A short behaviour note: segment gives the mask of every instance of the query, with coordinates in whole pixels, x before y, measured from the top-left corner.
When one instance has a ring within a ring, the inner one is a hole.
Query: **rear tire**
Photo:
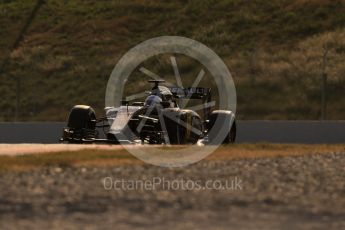
[[[230,131],[227,136],[223,142],[223,144],[230,144],[235,142],[236,138],[236,129],[237,129],[236,125],[236,121],[234,120],[232,125]]]
[[[207,126],[208,134],[208,142],[212,144],[227,144],[234,143],[236,139],[236,134],[237,130],[236,123],[234,115],[231,111],[222,110],[218,110],[212,112],[209,117],[209,121]],[[229,130],[223,140],[217,140],[219,133],[218,131],[225,127],[224,126],[228,127],[228,131]]]

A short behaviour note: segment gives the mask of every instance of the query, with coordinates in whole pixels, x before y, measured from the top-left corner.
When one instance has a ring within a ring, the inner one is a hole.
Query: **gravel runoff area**
[[[186,168],[170,169],[141,164],[106,167],[49,167],[31,171],[19,172],[2,172],[0,176],[0,229],[154,229],[345,229],[345,153],[319,154],[305,156],[230,160],[205,160]],[[210,180],[211,187],[204,188]]]

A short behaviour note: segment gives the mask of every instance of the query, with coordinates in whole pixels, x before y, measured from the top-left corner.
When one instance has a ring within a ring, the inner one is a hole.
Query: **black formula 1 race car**
[[[109,107],[105,108],[105,117],[100,118],[96,118],[95,112],[90,106],[80,105],[74,106],[70,112],[68,119],[67,126],[63,130],[63,135],[60,141],[71,143],[90,143],[133,144],[137,143],[146,144],[169,144],[173,145],[186,144],[195,144],[199,141],[210,144],[234,143],[236,136],[236,124],[234,112],[227,110],[211,110],[215,103],[211,101],[211,88],[194,87],[184,88],[162,86],[163,80],[151,80],[154,85],[144,102],[138,102],[122,101],[122,105],[118,107]],[[202,116],[190,109],[183,109],[179,107],[180,100],[195,100],[197,99],[202,101],[202,107],[194,110],[203,110]]]

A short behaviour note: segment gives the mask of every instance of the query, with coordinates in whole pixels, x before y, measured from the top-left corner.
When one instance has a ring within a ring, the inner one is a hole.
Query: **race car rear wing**
[[[211,107],[208,105],[211,104],[212,99],[211,94],[211,88],[197,87],[179,88],[181,87],[171,87],[169,88],[174,97],[178,99],[197,99],[201,100],[204,105],[203,111],[204,113],[204,118],[207,119],[211,111]]]
[[[169,88],[174,97],[175,96],[180,99],[199,99],[207,101],[211,101],[211,88],[195,87],[182,88],[178,87],[171,87]]]

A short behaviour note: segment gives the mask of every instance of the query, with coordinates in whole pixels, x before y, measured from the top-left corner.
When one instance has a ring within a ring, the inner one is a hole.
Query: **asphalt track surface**
[[[258,142],[281,143],[319,144],[326,144],[345,143],[345,121],[238,121],[238,126],[237,143],[253,143]],[[57,143],[62,133],[62,129],[66,124],[63,122],[51,122],[47,123],[0,123],[0,143]]]

